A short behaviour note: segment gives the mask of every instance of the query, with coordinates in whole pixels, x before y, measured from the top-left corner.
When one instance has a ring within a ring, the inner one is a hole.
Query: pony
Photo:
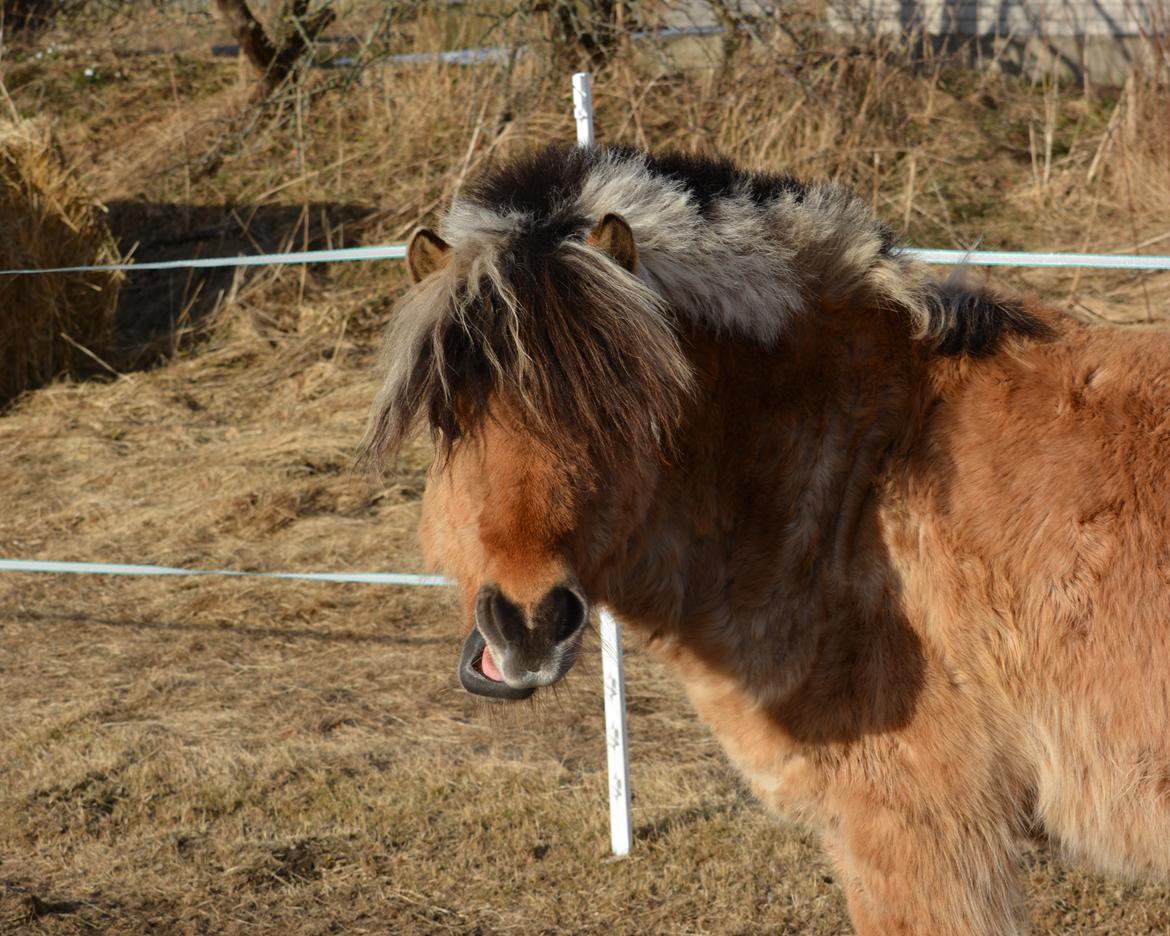
[[[1019,873],[1021,841],[1038,834],[1107,872],[1168,877],[1170,863],[1170,338],[1162,328],[1090,325],[1041,304],[935,279],[905,255],[864,203],[838,187],[743,170],[724,160],[606,146],[575,149],[552,146],[490,168],[455,197],[438,232],[416,231],[407,253],[412,282],[387,329],[384,372],[362,447],[372,461],[389,460],[417,424],[428,424],[437,447],[424,498],[420,535],[428,562],[456,579],[466,638],[458,672],[466,690],[499,699],[520,699],[563,678],[579,653],[591,606],[604,604],[634,630],[684,685],[690,701],[764,804],[818,832],[859,934],[1011,934],[1027,930]]]

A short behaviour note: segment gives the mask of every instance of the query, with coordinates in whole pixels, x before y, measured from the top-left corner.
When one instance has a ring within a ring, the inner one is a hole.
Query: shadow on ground
[[[265,253],[355,245],[373,210],[363,205],[316,202],[306,205],[266,205],[258,206],[166,204],[124,200],[108,204],[108,223],[123,255],[131,254],[137,263]],[[117,344],[121,355],[132,360],[146,349],[156,352],[178,331],[197,323],[215,308],[232,287],[234,278],[255,276],[261,268],[220,268],[129,272],[121,290],[116,315]]]

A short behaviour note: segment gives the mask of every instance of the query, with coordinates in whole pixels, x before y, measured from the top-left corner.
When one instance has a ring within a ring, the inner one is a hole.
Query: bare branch
[[[267,74],[276,56],[276,48],[248,6],[246,0],[216,0],[216,6],[231,29],[234,37],[248,60],[261,75]]]
[[[286,81],[300,62],[312,49],[319,35],[335,21],[336,14],[328,4],[309,14],[309,0],[287,0],[281,20],[285,25],[279,46],[269,35],[248,6],[247,0],[216,0],[216,6],[231,29],[243,53],[260,76],[264,90],[269,94]]]

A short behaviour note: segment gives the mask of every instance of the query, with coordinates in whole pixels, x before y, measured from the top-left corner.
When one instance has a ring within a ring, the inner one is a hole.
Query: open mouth
[[[464,689],[473,694],[506,700],[519,700],[527,698],[536,690],[532,687],[514,688],[505,683],[493,657],[478,627],[473,627],[464,643],[459,666],[459,679]]]

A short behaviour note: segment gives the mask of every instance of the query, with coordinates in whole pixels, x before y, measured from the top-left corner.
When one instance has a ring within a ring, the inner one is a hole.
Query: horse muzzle
[[[458,671],[461,685],[471,693],[496,699],[515,700],[527,698],[539,687],[551,685],[563,678],[575,661],[588,615],[588,602],[574,583],[553,588],[527,611],[511,601],[494,585],[483,585],[476,597],[475,622],[464,644]]]

